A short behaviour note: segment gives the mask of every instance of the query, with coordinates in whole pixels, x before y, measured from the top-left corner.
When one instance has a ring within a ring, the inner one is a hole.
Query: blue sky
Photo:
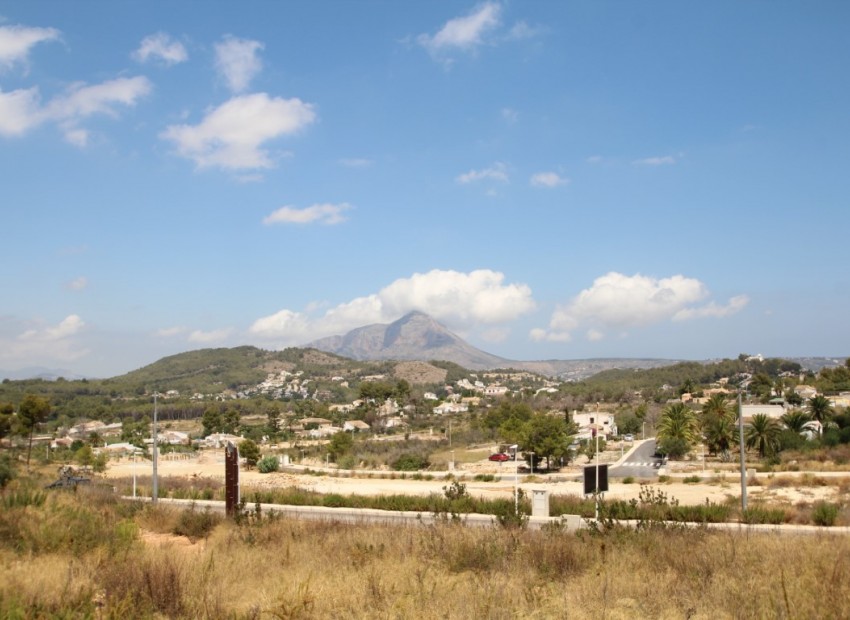
[[[118,375],[170,354],[198,348],[250,344],[273,350],[424,310],[481,349],[512,359],[611,357],[714,358],[746,353],[789,356],[850,354],[848,257],[850,165],[850,5],[845,2],[253,2],[5,2],[0,9],[0,186],[3,229],[0,322],[0,369],[46,366],[93,376]]]

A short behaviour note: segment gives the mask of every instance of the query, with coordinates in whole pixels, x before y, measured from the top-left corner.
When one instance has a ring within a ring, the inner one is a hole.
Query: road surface
[[[659,468],[662,466],[662,459],[654,456],[656,448],[656,443],[655,439],[650,439],[642,443],[618,466],[609,469],[609,477],[613,477],[622,478],[630,476],[636,478],[653,478],[657,476]]]

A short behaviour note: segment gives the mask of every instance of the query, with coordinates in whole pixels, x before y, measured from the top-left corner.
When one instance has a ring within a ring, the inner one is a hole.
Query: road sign
[[[584,494],[589,495],[598,492],[604,492],[608,491],[608,464],[604,465],[594,465],[584,467]],[[597,471],[598,473],[598,481],[597,478]]]

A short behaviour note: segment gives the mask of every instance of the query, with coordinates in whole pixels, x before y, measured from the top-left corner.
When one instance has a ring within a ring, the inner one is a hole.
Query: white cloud
[[[508,40],[520,40],[533,38],[537,36],[542,32],[542,28],[535,27],[530,25],[524,21],[517,21],[510,29],[507,36]]]
[[[748,296],[744,295],[740,295],[730,299],[726,305],[718,305],[714,302],[699,308],[686,308],[679,311],[673,316],[673,320],[687,320],[699,318],[723,318],[735,314],[748,305],[750,300]]]
[[[155,335],[159,337],[164,337],[168,338],[177,336],[186,331],[184,327],[178,326],[173,326],[175,327],[163,328],[156,331]]]
[[[257,53],[264,48],[263,44],[255,40],[241,39],[227,35],[222,42],[215,45],[216,59],[216,68],[225,80],[230,90],[235,93],[245,92],[251,81],[262,69],[262,61],[258,58]]]
[[[188,59],[188,54],[183,44],[178,41],[174,41],[169,35],[163,32],[158,32],[144,38],[141,42],[140,47],[132,54],[133,58],[142,63],[152,60],[157,60],[168,66],[184,62]]]
[[[87,117],[98,114],[117,116],[117,105],[132,106],[142,97],[150,92],[151,84],[147,78],[141,77],[121,78],[89,86],[82,83],[73,84],[67,91],[41,106],[38,88],[17,90],[9,93],[0,93],[0,135],[13,136],[21,135],[44,122],[54,122],[59,124],[69,142],[78,146],[85,146],[88,137],[87,132],[77,125]]]
[[[679,275],[658,279],[638,274],[630,276],[612,272],[596,279],[591,287],[580,292],[571,302],[556,309],[551,318],[548,331],[537,329],[531,335],[533,339],[557,340],[583,326],[587,326],[587,339],[598,340],[603,336],[605,330],[647,326],[665,321],[712,317],[720,318],[731,315],[745,307],[749,300],[745,295],[732,298],[725,306],[718,306],[714,301],[699,306],[709,295],[707,287],[698,280]]]
[[[502,162],[497,162],[490,167],[480,170],[472,170],[456,177],[456,183],[466,184],[482,180],[493,180],[503,182],[507,182],[508,178],[506,166]]]
[[[467,273],[445,270],[432,270],[396,280],[376,293],[350,301],[329,309],[318,316],[286,309],[256,320],[249,332],[265,340],[275,340],[284,345],[303,344],[311,340],[331,335],[343,334],[354,328],[369,324],[393,322],[411,310],[419,310],[455,329],[465,329],[508,322],[532,310],[535,306],[529,286],[522,284],[506,284],[502,273],[486,270],[477,270]],[[497,335],[490,329],[490,336]]]
[[[85,276],[81,276],[67,283],[67,288],[71,290],[79,291],[87,288],[88,284],[88,280]]]
[[[598,155],[594,155],[586,158],[586,162],[588,163],[595,164],[602,163],[603,159],[603,157]]]
[[[434,36],[423,34],[417,38],[418,43],[427,49],[433,54],[452,49],[469,50],[479,46],[484,42],[484,36],[499,25],[501,8],[499,4],[492,2],[486,2],[476,7],[469,15],[449,20]]]
[[[671,165],[675,163],[676,159],[672,156],[658,156],[654,157],[651,157],[635,160],[631,163],[637,165],[654,166]]]
[[[313,122],[317,118],[313,106],[298,99],[271,98],[264,92],[232,98],[217,108],[210,111],[198,125],[172,125],[160,134],[161,138],[174,142],[180,155],[194,161],[199,168],[215,166],[231,170],[265,168],[273,168],[273,161],[267,152],[261,148],[264,143],[280,136],[293,134]]]
[[[36,327],[29,327],[16,336],[0,334],[0,362],[21,367],[29,365],[47,365],[58,362],[72,361],[84,356],[88,353],[87,349],[81,347],[76,338],[84,328],[85,322],[77,315],[71,314],[54,326],[40,324]]]
[[[568,178],[560,176],[557,172],[541,172],[533,175],[530,180],[531,185],[537,187],[542,187],[553,188],[562,185],[568,184],[570,181]]]
[[[319,223],[327,225],[339,224],[347,220],[343,212],[353,208],[348,203],[339,204],[316,204],[303,209],[299,209],[288,206],[281,207],[262,219],[265,225],[278,224],[302,224]]]
[[[193,343],[208,344],[224,341],[230,334],[232,330],[228,328],[223,329],[213,330],[208,331],[196,330],[191,332],[188,337],[188,341]]]
[[[57,40],[61,33],[53,28],[47,28],[16,26],[0,26],[0,69],[12,68],[16,63],[26,63],[31,48],[41,42]]]
[[[604,339],[605,335],[602,331],[592,328],[587,331],[586,336],[587,340],[592,341],[598,341]]]
[[[0,135],[11,137],[22,135],[32,128],[40,124],[45,119],[39,107],[39,94],[37,88],[16,90],[6,93],[0,91]]]

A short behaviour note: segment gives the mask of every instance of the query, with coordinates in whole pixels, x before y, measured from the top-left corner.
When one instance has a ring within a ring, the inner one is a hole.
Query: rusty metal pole
[[[225,447],[225,494],[226,512],[227,516],[231,517],[235,516],[240,502],[239,475],[239,455],[237,446],[228,440]]]

